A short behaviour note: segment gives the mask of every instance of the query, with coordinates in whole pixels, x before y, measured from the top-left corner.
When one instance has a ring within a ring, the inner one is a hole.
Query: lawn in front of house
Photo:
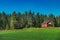
[[[60,40],[60,29],[58,28],[27,28],[29,29],[16,30],[10,30],[0,31],[0,40]]]

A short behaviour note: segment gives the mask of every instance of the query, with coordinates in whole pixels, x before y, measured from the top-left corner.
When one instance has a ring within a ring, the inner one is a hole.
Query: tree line
[[[47,16],[48,15],[40,14],[38,11],[35,15],[35,12],[32,12],[31,10],[27,12],[26,10],[24,13],[19,13],[21,12],[16,13],[15,11],[10,14],[6,14],[5,12],[0,13],[0,30],[11,30],[9,29],[13,30],[11,29],[16,29],[29,28],[33,28],[31,27],[37,28],[41,28],[41,22],[42,24],[44,20],[48,19],[53,21],[54,23],[54,27],[60,27],[60,16],[56,16],[52,14],[52,13]]]

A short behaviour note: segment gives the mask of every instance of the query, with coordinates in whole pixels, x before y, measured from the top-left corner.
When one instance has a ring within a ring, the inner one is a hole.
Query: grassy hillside
[[[60,29],[58,28],[30,28],[28,29],[16,30],[10,30],[6,31],[8,30],[2,31],[0,31],[0,40],[60,40]]]

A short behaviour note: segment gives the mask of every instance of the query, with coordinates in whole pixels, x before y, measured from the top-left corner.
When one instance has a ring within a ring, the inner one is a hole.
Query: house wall
[[[46,28],[47,26],[47,24],[42,24],[42,28]]]

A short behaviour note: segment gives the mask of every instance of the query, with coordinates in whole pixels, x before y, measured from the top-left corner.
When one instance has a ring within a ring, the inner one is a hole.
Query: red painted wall
[[[46,28],[47,26],[47,24],[42,24],[42,28]]]

